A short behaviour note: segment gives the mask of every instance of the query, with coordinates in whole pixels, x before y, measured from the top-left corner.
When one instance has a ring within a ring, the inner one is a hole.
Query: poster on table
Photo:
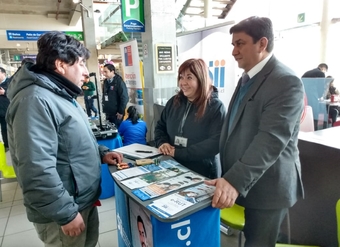
[[[142,118],[144,114],[143,93],[143,86],[140,62],[137,41],[133,40],[131,41],[125,42],[120,45],[120,49],[122,57],[123,74],[124,80],[128,89],[129,101],[127,105],[127,108],[132,105],[135,106]]]
[[[132,244],[133,247],[152,247],[153,245],[153,236],[151,219],[150,218],[150,214],[141,206],[132,200],[130,198],[129,202],[130,210],[130,224],[131,228]]]

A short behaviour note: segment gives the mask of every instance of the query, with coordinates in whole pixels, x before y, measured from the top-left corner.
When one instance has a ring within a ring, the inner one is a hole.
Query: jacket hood
[[[11,82],[8,87],[7,96],[10,101],[16,96],[16,94],[25,88],[34,85],[45,88],[50,91],[68,100],[72,101],[72,97],[67,93],[65,89],[61,89],[46,76],[41,74],[35,73],[34,71],[35,65],[28,63],[24,64],[26,65],[21,66],[18,70],[13,76]]]

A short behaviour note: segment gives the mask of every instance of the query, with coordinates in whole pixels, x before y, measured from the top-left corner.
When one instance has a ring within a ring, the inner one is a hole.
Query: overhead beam
[[[76,25],[79,21],[81,17],[81,6],[78,4],[77,4],[74,9],[70,12],[69,19],[69,26],[76,26]]]

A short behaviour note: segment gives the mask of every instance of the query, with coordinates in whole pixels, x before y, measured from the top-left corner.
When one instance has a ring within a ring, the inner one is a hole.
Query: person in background
[[[332,79],[332,80],[329,85],[328,91],[325,98],[330,100],[333,94],[333,97],[337,97],[339,96],[339,92],[336,88],[334,84],[334,80],[332,76],[328,76],[326,77]],[[332,127],[337,120],[338,115],[339,117],[339,111],[338,106],[331,105],[327,105],[327,109],[329,113],[329,116],[332,120]]]
[[[214,178],[218,177],[220,169],[220,164],[217,156],[219,152],[219,139],[225,115],[225,108],[222,102],[218,98],[218,90],[211,84],[207,64],[201,59],[188,59],[179,67],[177,79],[180,91],[168,101],[155,128],[155,143],[161,153],[171,156],[177,161],[188,168],[200,174],[209,178]]]
[[[28,219],[33,223],[40,239],[49,247],[69,247],[80,246],[93,247],[97,245],[99,233],[99,222],[96,204],[101,193],[101,163],[114,164],[122,162],[122,154],[109,151],[108,147],[98,146],[96,139],[88,123],[87,117],[80,105],[76,102],[75,98],[81,91],[81,86],[88,75],[88,71],[85,64],[90,55],[89,51],[77,40],[61,32],[53,31],[42,35],[37,42],[38,51],[36,65],[27,62],[14,76],[8,88],[7,95],[10,101],[6,116],[8,127],[10,152],[17,179],[22,191]]]
[[[21,62],[21,66],[22,66],[26,63],[30,63],[35,64],[35,60],[34,60],[31,58],[24,58]]]
[[[86,110],[88,117],[92,117],[92,115],[91,111],[93,111],[95,113],[95,117],[97,117],[98,111],[95,107],[94,104],[94,99],[91,97],[93,96],[96,89],[94,83],[91,81],[89,76],[86,76],[83,84],[82,87],[84,93],[84,97]]]
[[[303,84],[293,71],[277,60],[272,53],[274,42],[274,34],[271,19],[263,17],[250,17],[231,27],[230,31],[232,35],[233,55],[240,68],[244,69],[244,74],[240,79],[230,102],[226,119],[224,123],[220,140],[220,155],[222,167],[222,177],[205,183],[216,187],[212,201],[212,206],[219,209],[232,207],[235,202],[245,208],[245,223],[243,231],[245,238],[245,247],[275,247],[281,224],[289,208],[293,206],[299,198],[303,198],[303,189],[301,177],[301,168],[297,146],[300,120],[304,105],[304,95]]]
[[[115,73],[116,70],[113,64],[105,64],[103,70],[103,74],[106,78],[103,84],[103,96],[102,101],[103,107],[103,111],[106,115],[106,119],[110,122],[116,125],[117,129],[124,118],[125,110],[127,104],[129,99],[126,85],[121,76]]]
[[[302,78],[324,78],[326,77],[325,74],[328,70],[328,65],[324,63],[320,63],[317,68],[313,69],[308,71],[303,74]]]
[[[2,139],[4,143],[5,150],[6,152],[9,150],[8,141],[7,126],[5,117],[7,109],[10,103],[8,98],[7,97],[7,89],[11,80],[9,80],[11,79],[6,77],[6,70],[2,67],[0,67],[0,123]]]
[[[128,117],[125,121],[122,122],[118,129],[119,133],[123,138],[123,144],[124,146],[136,143],[147,145],[146,138],[147,128],[146,124],[143,120],[139,119],[139,114],[135,106],[130,106],[127,111]]]
[[[305,93],[307,97],[308,104],[312,107],[314,123],[314,129],[317,130],[327,127],[328,123],[328,116],[325,108],[323,104],[320,104],[319,100],[323,97],[325,88],[325,80],[316,78],[326,78],[325,74],[328,70],[328,64],[322,63],[316,68],[308,71],[303,74],[302,79],[305,84]],[[319,119],[322,114],[324,116],[323,127],[318,125],[320,123]],[[315,78],[312,80],[304,80],[304,78]]]

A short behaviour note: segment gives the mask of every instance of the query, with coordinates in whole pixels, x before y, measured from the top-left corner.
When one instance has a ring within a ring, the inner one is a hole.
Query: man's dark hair
[[[44,34],[38,39],[37,44],[38,48],[38,52],[36,60],[36,64],[38,68],[48,70],[56,70],[55,61],[58,59],[70,65],[72,65],[80,59],[81,57],[87,60],[90,56],[89,50],[81,43],[76,39],[61,32],[57,31],[52,31]]]
[[[318,68],[321,68],[319,69],[324,68],[328,71],[328,65],[324,63],[322,63],[318,65]]]
[[[26,63],[33,63],[34,65],[35,61],[31,58],[24,58],[21,63],[21,66],[25,64]]]
[[[248,35],[252,37],[253,41],[254,44],[260,40],[261,38],[266,37],[268,40],[268,42],[266,50],[269,52],[273,51],[274,45],[274,34],[273,29],[272,22],[269,18],[263,17],[252,16],[244,20],[233,26],[230,30],[230,34],[244,32]]]
[[[137,227],[139,222],[143,225],[144,232],[146,237],[147,237],[147,233],[146,232],[144,223],[141,217],[141,216],[138,215],[137,218]]]
[[[116,72],[116,69],[114,65],[110,64],[105,64],[104,67],[106,67],[109,71],[113,72],[112,71]]]
[[[2,67],[0,67],[0,72],[6,74],[6,70]]]

